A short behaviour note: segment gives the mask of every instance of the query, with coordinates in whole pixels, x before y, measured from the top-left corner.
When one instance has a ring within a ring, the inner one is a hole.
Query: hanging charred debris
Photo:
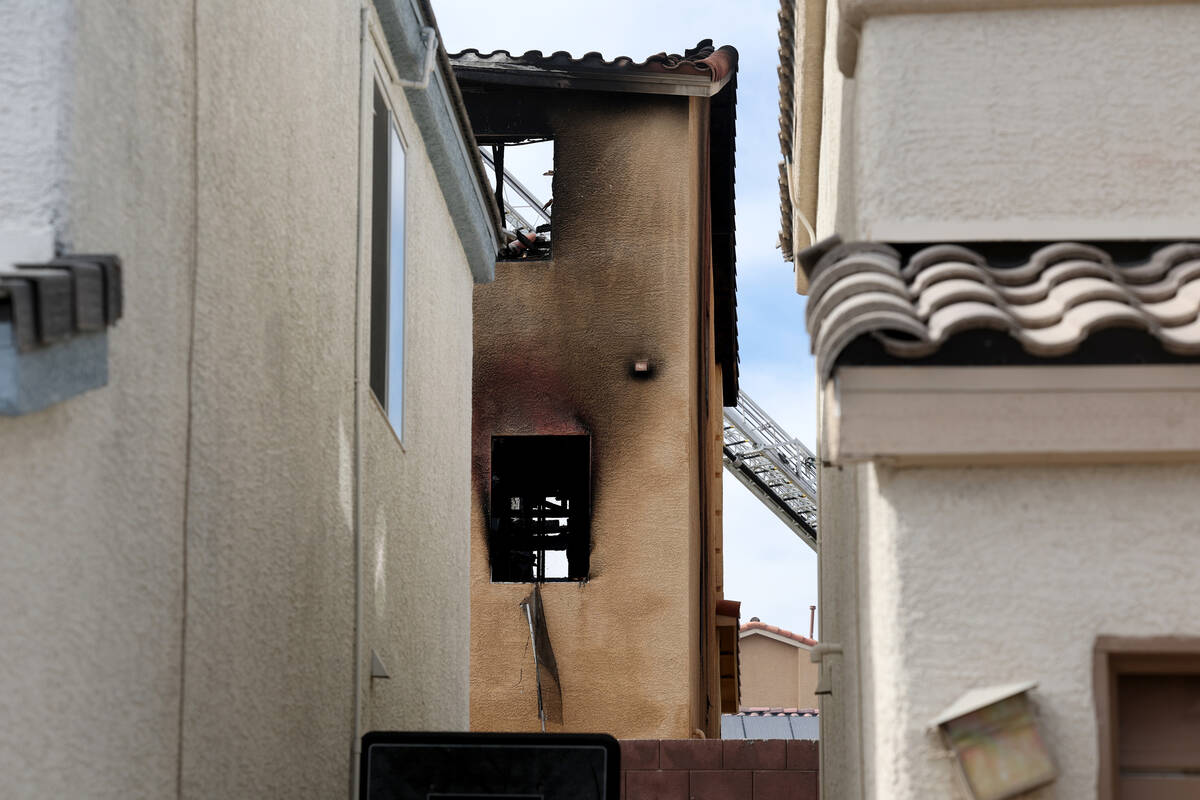
[[[553,141],[548,138],[528,138],[514,141],[496,140],[479,148],[493,184],[496,208],[504,222],[503,235],[507,241],[497,254],[501,260],[546,259],[551,255],[551,208],[553,200],[549,178],[553,178]],[[539,194],[547,195],[549,199],[542,201]],[[480,141],[495,138],[481,136]]]
[[[520,605],[529,629],[531,649],[534,662],[538,704],[538,716],[544,734],[547,721],[561,725],[563,721],[563,702],[561,684],[554,652],[551,643],[540,591],[540,584],[535,583],[529,595],[521,601]]]

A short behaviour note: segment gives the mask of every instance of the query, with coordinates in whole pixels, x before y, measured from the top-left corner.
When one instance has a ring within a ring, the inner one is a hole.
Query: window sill
[[[391,435],[402,453],[407,453],[406,448],[400,436],[392,425],[389,417],[386,411],[373,391],[367,386],[366,393],[370,402],[378,412]]]
[[[70,256],[40,264],[20,265],[12,269],[0,269],[0,415],[15,416],[36,412],[89,390],[105,386],[108,379],[108,350],[107,329],[122,316],[121,264],[116,256]]]

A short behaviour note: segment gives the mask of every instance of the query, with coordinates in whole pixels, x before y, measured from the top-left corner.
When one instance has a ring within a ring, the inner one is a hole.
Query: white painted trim
[[[739,641],[753,635],[760,635],[770,639],[784,643],[806,651],[811,650],[811,646],[776,633],[759,629],[753,629],[739,632]]]
[[[6,268],[17,263],[38,263],[47,261],[55,257],[55,240],[54,231],[51,225],[39,228],[0,227],[0,268]]]
[[[1007,367],[850,367],[840,369],[825,387],[823,413],[827,460],[834,464],[873,461],[903,464],[958,464],[1032,462],[1110,462],[1200,460],[1200,368],[1190,365],[1117,365],[1107,366]]]
[[[1174,239],[1193,240],[1200,229],[1200,215],[1180,217],[1138,217],[1134,214],[1119,217],[1083,219],[1076,217],[995,218],[958,220],[902,219],[887,218],[878,220],[863,219],[860,235],[863,239],[891,242],[976,241],[1068,241],[1076,240],[1099,241],[1113,239],[1115,230],[1120,232],[1119,239]]]

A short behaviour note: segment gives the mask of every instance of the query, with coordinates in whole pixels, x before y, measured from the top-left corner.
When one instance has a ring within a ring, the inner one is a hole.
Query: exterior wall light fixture
[[[1038,727],[1028,693],[1037,685],[1033,681],[970,690],[932,721],[956,760],[960,775],[973,800],[1007,800],[1054,781],[1057,773]]]
[[[654,363],[649,358],[637,358],[630,364],[630,373],[633,378],[638,379],[647,379],[653,376],[655,369]]]

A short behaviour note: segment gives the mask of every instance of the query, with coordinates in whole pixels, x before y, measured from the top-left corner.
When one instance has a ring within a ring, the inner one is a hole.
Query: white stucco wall
[[[844,654],[830,657],[834,692],[822,701],[822,782],[824,795],[841,798],[958,798],[961,794],[927,722],[967,689],[1024,679],[1040,681],[1034,695],[1061,778],[1032,798],[1095,797],[1098,762],[1091,653],[1097,635],[1200,635],[1191,566],[1200,554],[1195,538],[1200,509],[1192,500],[1200,468],[1194,464],[897,468],[868,463],[824,467],[821,480],[823,643],[843,644]],[[853,80],[833,74],[827,57],[818,233],[894,241],[1193,237],[1200,228],[1200,106],[1200,62],[1191,56],[1200,20],[1198,4],[1061,9],[1049,5],[1021,10],[867,16]]]
[[[190,9],[150,1],[124,4],[6,3],[0,10],[0,187],[0,226],[43,233],[23,257],[50,258],[55,238],[83,251],[119,253],[125,264],[125,316],[109,333],[109,384],[32,415],[0,418],[0,708],[0,770],[5,798],[84,796],[103,798],[164,797],[175,793],[183,565],[187,342],[191,253],[192,183],[189,156],[192,125]]]
[[[1187,4],[885,16],[869,17],[863,25],[857,72],[853,132],[853,173],[842,180],[837,191],[853,196],[852,228],[839,230],[844,237],[891,240],[1041,238],[1191,237],[1200,226],[1200,183],[1194,180],[1200,157],[1200,62],[1191,57],[1200,20],[1200,4]]]
[[[1200,562],[1200,506],[1191,501],[1200,478],[1200,465],[1172,465],[924,469],[870,468],[866,483],[862,568],[867,590],[861,610],[870,627],[870,657],[864,664],[864,685],[875,687],[864,707],[864,736],[872,753],[868,798],[954,797],[950,762],[942,756],[936,738],[924,730],[929,720],[969,688],[1027,679],[1040,682],[1033,695],[1048,743],[1061,774],[1056,784],[1029,796],[1037,798],[1095,797],[1098,756],[1091,653],[1097,635],[1200,635],[1194,565]]]
[[[401,93],[397,111],[408,142],[407,431],[404,448],[397,442],[367,388],[369,259],[369,229],[359,215],[363,72],[360,3],[204,3],[198,8],[147,2],[22,3],[0,7],[0,46],[19,59],[0,59],[0,222],[43,234],[16,238],[25,258],[50,257],[54,240],[77,251],[114,252],[124,261],[125,316],[110,332],[110,384],[35,414],[0,420],[0,796],[11,797],[161,798],[182,797],[338,797],[349,793],[353,726],[356,408],[360,411],[365,630],[361,672],[376,648],[394,677],[363,684],[364,727],[466,729],[468,712],[468,556],[470,444],[471,276],[455,227]]]
[[[53,254],[55,223],[61,221],[64,211],[64,158],[67,148],[67,125],[73,100],[72,80],[74,16],[68,3],[49,3],[36,0],[14,0],[0,6],[0,45],[5,55],[0,61],[0,119],[4,120],[4,134],[0,139],[0,204],[0,263],[21,259],[43,259]]]
[[[352,724],[355,554],[352,506],[356,256],[358,247],[359,13],[352,1],[299,8],[289,3],[207,2],[198,7],[196,320],[189,496],[187,610],[182,782],[185,796],[246,797],[276,794],[336,796],[346,791]]]
[[[407,143],[408,227],[406,259],[406,372],[403,447],[399,446],[379,405],[364,395],[364,529],[368,650],[375,648],[392,678],[368,682],[367,730],[467,730],[469,723],[469,557],[471,449],[472,275],[462,248],[448,245],[456,240],[455,227],[403,92],[392,90],[397,124]],[[367,309],[368,274],[361,281]],[[363,357],[368,349],[364,326]]]

